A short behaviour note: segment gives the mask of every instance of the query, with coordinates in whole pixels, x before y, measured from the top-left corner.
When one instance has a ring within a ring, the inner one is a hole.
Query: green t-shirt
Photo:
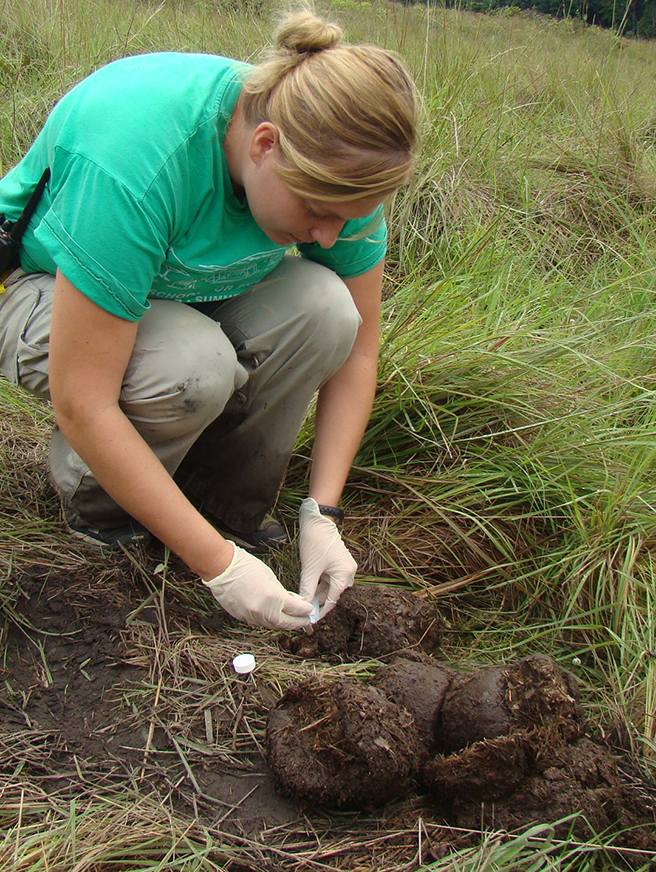
[[[104,309],[127,320],[138,320],[149,306],[148,297],[193,302],[227,299],[246,290],[276,268],[288,248],[274,244],[256,224],[246,203],[240,203],[232,189],[223,148],[226,129],[250,65],[216,56],[201,54],[161,53],[126,58],[107,65],[81,82],[59,101],[25,158],[0,181],[0,210],[14,221],[47,165],[52,176],[21,243],[21,262],[24,270],[54,273],[58,267],[77,288]],[[327,266],[346,279],[373,268],[385,255],[386,233],[382,212],[366,219],[347,222],[335,246],[325,251],[318,244],[298,246],[302,255]]]

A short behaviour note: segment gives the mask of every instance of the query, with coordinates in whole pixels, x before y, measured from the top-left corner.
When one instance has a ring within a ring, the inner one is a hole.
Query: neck
[[[242,156],[246,153],[247,144],[246,133],[246,125],[241,106],[241,99],[240,97],[233,111],[225,136],[223,147],[229,174],[234,192],[238,199],[243,200],[244,196]]]

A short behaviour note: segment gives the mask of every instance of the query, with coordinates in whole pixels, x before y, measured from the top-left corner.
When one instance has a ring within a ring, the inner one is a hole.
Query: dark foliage
[[[613,29],[622,34],[654,39],[656,35],[656,0],[440,0],[447,8],[454,7],[476,12],[490,12],[500,9],[527,10],[557,18],[573,18],[589,24]],[[401,0],[410,6],[413,2],[426,2],[426,0]]]

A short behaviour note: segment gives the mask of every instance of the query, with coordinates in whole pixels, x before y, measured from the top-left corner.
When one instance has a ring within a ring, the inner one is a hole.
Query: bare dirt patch
[[[116,602],[85,598],[67,576],[31,576],[23,574],[14,580],[21,592],[15,607],[21,622],[6,625],[4,637],[6,652],[3,668],[4,680],[0,686],[0,704],[4,710],[3,725],[56,733],[65,747],[84,758],[89,757],[112,759],[122,765],[126,746],[135,744],[137,740],[133,733],[117,715],[118,698],[114,688],[139,678],[141,670],[126,663],[126,650],[121,637],[128,612],[128,604]]]
[[[20,592],[12,608],[16,620],[5,623],[3,637],[5,654],[0,685],[0,772],[16,766],[49,788],[75,793],[81,783],[95,779],[133,786],[143,792],[155,791],[179,812],[210,820],[225,816],[227,822],[232,808],[239,808],[238,832],[247,834],[297,818],[294,806],[278,797],[252,736],[246,711],[253,688],[230,670],[230,646],[213,665],[217,686],[225,692],[224,704],[187,721],[187,712],[179,700],[198,679],[187,660],[197,658],[192,642],[206,635],[210,652],[212,634],[230,631],[230,621],[218,612],[206,619],[193,617],[173,601],[164,616],[155,597],[133,576],[128,560],[111,578],[98,583],[84,574],[15,572],[11,580]],[[169,675],[159,672],[160,697],[154,665],[163,656],[170,659],[165,669],[180,672],[179,688],[172,679],[171,699],[165,700],[160,688]],[[203,699],[202,687],[189,708],[196,710]],[[208,731],[214,734],[215,746],[208,745]],[[277,695],[267,690],[269,700]],[[42,753],[32,753],[38,744]]]

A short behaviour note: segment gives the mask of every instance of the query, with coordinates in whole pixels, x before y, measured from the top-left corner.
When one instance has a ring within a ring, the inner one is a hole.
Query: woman
[[[306,626],[317,591],[325,600],[323,615],[354,580],[356,565],[338,532],[340,494],[369,416],[375,388],[385,231],[381,203],[409,177],[416,134],[416,97],[411,79],[397,59],[376,47],[341,45],[341,30],[304,11],[290,16],[278,30],[274,53],[257,68],[217,56],[164,53],[123,59],[98,70],[60,100],[24,159],[0,183],[0,210],[15,221],[46,166],[51,176],[20,246],[20,267],[5,278],[0,301],[0,372],[33,393],[51,398],[57,423],[50,449],[50,475],[59,492],[68,529],[89,541],[110,546],[137,540],[148,530],[182,558],[230,614],[252,624],[287,629]],[[272,506],[307,408],[319,389],[310,491],[300,510],[301,595],[288,592],[254,552],[278,537],[264,517]],[[303,257],[284,255],[295,246]]]

